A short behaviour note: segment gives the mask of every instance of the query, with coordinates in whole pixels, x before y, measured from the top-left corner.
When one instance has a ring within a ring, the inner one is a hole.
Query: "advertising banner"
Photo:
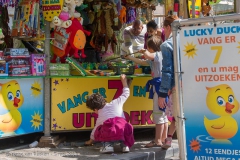
[[[239,146],[240,136],[239,126],[240,122],[240,113],[239,109],[240,93],[240,76],[239,72],[240,48],[240,29],[239,24],[222,24],[215,27],[210,25],[209,26],[183,27],[180,33],[180,43],[181,65],[182,71],[184,72],[182,77],[183,93],[183,100],[184,114],[186,118],[186,135],[187,157],[190,160],[240,160],[240,150]]]
[[[86,102],[87,96],[97,92],[101,94],[105,97],[108,102],[118,97],[122,92],[122,84],[119,78],[115,78],[101,77],[99,78],[52,78],[51,99],[52,97],[51,114],[51,130],[54,131],[92,129],[94,126],[97,116],[95,113],[86,107]],[[125,116],[128,122],[129,122],[136,127],[145,127],[153,124],[152,119],[152,109],[153,104],[152,99],[148,99],[148,92],[146,93],[145,89],[145,85],[147,81],[151,79],[151,77],[138,77],[133,79],[130,88],[130,96],[124,105]]]
[[[44,116],[43,85],[43,78],[30,78],[28,79],[1,79],[0,82],[0,138],[3,137],[18,135],[31,133],[38,132],[42,132],[44,123]]]

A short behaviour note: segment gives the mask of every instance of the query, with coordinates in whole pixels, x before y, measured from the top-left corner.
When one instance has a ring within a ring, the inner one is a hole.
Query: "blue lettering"
[[[189,37],[189,35],[188,35],[186,30],[184,30],[184,35],[185,37]]]
[[[86,97],[88,94],[87,90],[86,93],[85,91],[82,95],[82,100],[85,104],[87,99],[86,98]]]
[[[105,98],[107,98],[107,97],[105,93],[106,93],[106,89],[104,88],[99,88],[99,91],[101,95]]]
[[[60,103],[56,105],[58,106],[58,107],[62,113],[65,113],[66,111],[65,104],[64,100],[61,105]]]
[[[133,89],[133,96],[138,97],[139,96],[138,92],[139,88],[139,86],[134,86]]]
[[[93,89],[93,93],[98,93],[98,89]]]
[[[143,97],[141,96],[146,97],[146,88],[144,87],[140,87],[139,92],[139,97]]]
[[[75,108],[75,106],[73,102],[69,97],[67,100],[67,110],[69,111],[71,108]]]
[[[231,27],[231,31],[232,33],[236,33],[237,31],[236,26],[232,26],[234,27]]]
[[[217,28],[217,34],[222,34],[223,32],[223,28]]]
[[[195,30],[190,30],[190,36],[195,36]]]
[[[78,94],[76,98],[76,96],[72,97],[74,98],[75,106],[76,108],[78,105],[82,105],[82,102],[80,94]]]
[[[213,31],[213,28],[207,28],[207,29],[209,33],[209,35],[212,35]]]
[[[230,27],[224,27],[224,33],[229,34],[230,32]]]
[[[199,36],[201,36],[201,30],[199,29],[196,30],[196,35]]]
[[[202,35],[207,35],[206,30],[207,29],[202,29]]]

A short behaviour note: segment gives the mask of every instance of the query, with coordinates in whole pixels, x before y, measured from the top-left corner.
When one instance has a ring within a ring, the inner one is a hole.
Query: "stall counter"
[[[119,76],[112,76],[108,77],[104,76],[91,76],[81,77],[83,76],[55,77],[51,76],[51,132],[65,131],[88,130],[92,129],[96,121],[97,115],[90,110],[86,106],[86,98],[93,93],[99,93],[103,95],[108,102],[118,97],[122,92],[122,85]],[[130,96],[124,105],[124,111],[127,121],[131,123],[135,127],[153,127],[152,114],[152,109],[153,103],[151,99],[148,99],[148,93],[145,89],[146,82],[152,78],[148,75],[143,76],[128,76],[129,79],[131,79],[130,86]]]

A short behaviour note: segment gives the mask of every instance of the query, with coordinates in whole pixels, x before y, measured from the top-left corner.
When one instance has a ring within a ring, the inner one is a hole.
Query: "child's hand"
[[[91,139],[85,142],[85,146],[89,146],[93,145],[94,140]]]
[[[141,53],[144,53],[146,50],[147,49],[142,49],[137,52]]]
[[[127,82],[127,78],[125,74],[121,74],[120,77],[121,81],[123,85],[123,87],[128,87]]]

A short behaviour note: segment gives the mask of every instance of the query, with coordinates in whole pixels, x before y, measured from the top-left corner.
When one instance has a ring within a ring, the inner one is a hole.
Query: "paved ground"
[[[169,158],[178,154],[178,149],[177,140],[174,140],[172,147],[167,150],[163,150],[158,147],[150,148],[144,148],[144,145],[154,138],[151,130],[147,132],[137,132],[135,135],[135,142],[134,146],[130,150],[132,151],[129,153],[121,153],[121,150],[118,144],[115,145],[115,152],[112,154],[100,154],[99,149],[102,144],[98,143],[93,146],[85,147],[83,146],[84,142],[84,135],[80,140],[76,140],[76,137],[70,135],[64,143],[59,144],[57,148],[29,148],[28,145],[18,146],[20,147],[9,149],[4,149],[0,150],[0,160],[59,160],[86,160],[84,159],[91,160],[115,160],[119,159],[126,160],[152,160],[156,159],[160,160],[164,160],[165,158],[170,160]],[[86,133],[87,136],[90,133]]]

